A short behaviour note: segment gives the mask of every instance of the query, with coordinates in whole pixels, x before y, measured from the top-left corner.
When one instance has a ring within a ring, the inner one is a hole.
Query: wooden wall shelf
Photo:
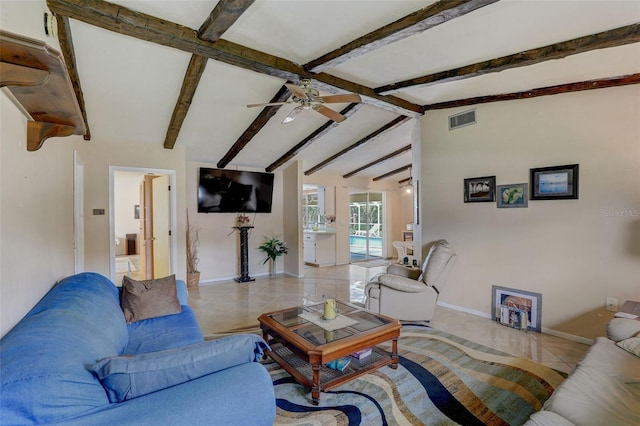
[[[0,87],[6,87],[29,115],[33,121],[29,121],[27,127],[27,151],[37,151],[47,138],[74,135],[83,135],[88,131],[61,53],[51,48],[44,42],[0,30]]]

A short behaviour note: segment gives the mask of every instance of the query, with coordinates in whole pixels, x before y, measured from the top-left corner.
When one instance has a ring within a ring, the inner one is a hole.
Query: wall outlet
[[[618,310],[618,302],[616,298],[608,297],[606,299],[605,309],[609,311],[614,311],[614,312]]]

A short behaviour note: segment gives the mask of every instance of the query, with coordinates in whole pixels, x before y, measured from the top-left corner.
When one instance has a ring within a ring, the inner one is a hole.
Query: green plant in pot
[[[276,259],[280,256],[287,254],[288,250],[285,242],[280,240],[276,237],[265,237],[265,241],[258,248],[266,254],[267,256],[263,263],[264,264],[270,261],[270,274],[274,276],[276,269]]]

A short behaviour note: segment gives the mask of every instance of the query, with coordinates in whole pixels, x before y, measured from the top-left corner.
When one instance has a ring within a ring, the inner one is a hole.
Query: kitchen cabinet
[[[303,248],[304,262],[321,267],[330,266],[334,266],[336,263],[335,252],[335,233],[331,232],[324,232],[304,231]]]

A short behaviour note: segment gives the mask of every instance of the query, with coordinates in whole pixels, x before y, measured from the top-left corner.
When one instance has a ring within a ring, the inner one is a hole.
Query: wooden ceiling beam
[[[411,169],[412,166],[413,165],[409,164],[379,176],[373,178],[372,180],[375,181],[381,180],[394,175],[405,171]]]
[[[88,141],[92,138],[88,122],[86,109],[75,56],[73,41],[68,18],[61,16],[56,16],[57,30],[57,34],[61,50],[67,70],[78,104],[80,111],[84,121],[86,130],[83,136],[84,140]]]
[[[201,77],[207,64],[208,58],[198,55],[192,55],[183,81],[180,93],[172,114],[165,138],[164,144],[164,148],[169,149],[173,149],[182,126],[190,107]]]
[[[239,153],[267,123],[276,113],[282,105],[277,105],[275,106],[266,106],[243,133],[234,144],[217,164],[217,168],[224,168],[232,159],[236,157]],[[286,101],[290,96],[289,90],[283,85],[273,98],[270,101],[270,103]]]
[[[499,0],[441,0],[371,32],[348,43],[308,63],[303,67],[310,72],[317,73],[336,66],[348,60],[362,55],[392,43],[420,33],[438,25],[442,24],[485,6],[494,3]]]
[[[286,153],[271,164],[264,170],[267,172],[272,172],[297,155],[301,151],[325,135],[340,124],[331,120],[329,120],[293,147]],[[362,107],[363,103],[351,103],[340,112],[343,116],[348,117],[352,115]]]
[[[342,176],[342,177],[346,179],[366,169],[374,166],[404,153],[411,150],[412,146],[409,144],[395,151],[369,163]]]
[[[310,175],[325,167],[342,156],[352,151],[366,143],[373,140],[382,134],[401,125],[410,120],[410,117],[400,116],[381,127],[348,147],[324,160],[320,163],[303,173],[306,175]]]
[[[307,72],[302,66],[286,59],[281,58],[222,39],[214,43],[199,39],[195,30],[172,22],[126,8],[126,7],[99,0],[88,1],[84,0],[46,0],[50,10],[57,14],[78,20],[91,25],[121,34],[199,55],[256,72],[281,78],[285,80],[296,81],[302,78],[309,78],[340,91],[356,93],[362,96],[364,102],[381,108],[412,117],[417,117],[422,113],[419,105],[394,96],[379,95],[371,88],[324,73],[315,74]]]
[[[554,59],[559,59],[569,56],[594,50],[615,47],[640,42],[640,22],[630,25],[542,47],[529,50],[515,54],[489,60],[437,73],[410,79],[382,86],[375,89],[376,93],[389,95],[410,87],[425,86],[459,80],[520,67],[533,65]]]
[[[493,95],[476,97],[449,101],[425,105],[423,107],[423,111],[452,108],[487,103],[534,98],[536,97],[590,90],[629,85],[640,84],[640,73],[623,76],[570,83],[533,89],[527,91],[504,94]]]
[[[214,42],[220,39],[224,32],[226,32],[249,7],[253,4],[255,0],[219,0],[215,7],[202,25],[198,32],[198,37],[203,40]]]
[[[182,126],[192,102],[194,96],[207,63],[208,57],[193,54],[190,60],[182,85],[181,90],[170,121],[163,146],[167,149],[173,149]],[[255,0],[220,0],[200,28],[198,32],[198,38],[211,42],[216,42],[222,35],[240,16]]]

